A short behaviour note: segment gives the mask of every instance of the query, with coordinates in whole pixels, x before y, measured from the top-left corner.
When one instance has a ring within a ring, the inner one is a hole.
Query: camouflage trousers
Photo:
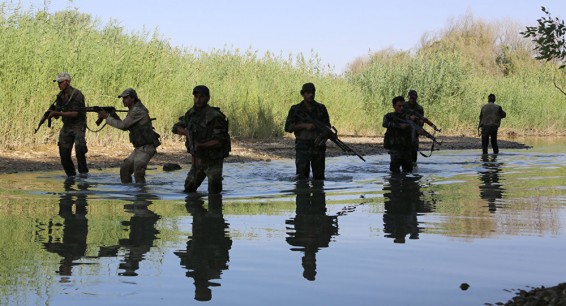
[[[205,179],[208,178],[208,194],[219,194],[222,190],[222,180],[223,162],[223,158],[210,160],[211,159],[203,159],[198,157],[192,160],[194,161],[188,174],[187,175],[184,186],[184,191],[189,193],[191,192],[195,192]]]
[[[312,178],[316,180],[324,180],[325,176],[325,157],[326,147],[315,146],[314,142],[304,142],[296,142],[295,148],[296,152],[295,165],[296,163],[296,178],[300,180],[303,179],[308,179],[310,171],[312,170]]]
[[[413,152],[411,147],[395,147],[389,151],[390,157],[390,171],[393,173],[399,173],[401,167],[403,172],[413,172],[412,154]]]
[[[60,130],[58,144],[61,163],[67,176],[75,176],[76,174],[75,166],[71,157],[73,145],[75,146],[75,151],[78,167],[78,171],[80,174],[84,174],[88,173],[88,168],[86,160],[86,154],[88,150],[85,137],[85,131],[86,127],[82,125],[78,125],[69,127],[65,126]]]
[[[132,173],[136,183],[146,183],[145,174],[148,164],[152,157],[156,154],[156,148],[152,145],[144,145],[135,149],[122,163],[120,169],[120,177],[122,183],[132,183]]]

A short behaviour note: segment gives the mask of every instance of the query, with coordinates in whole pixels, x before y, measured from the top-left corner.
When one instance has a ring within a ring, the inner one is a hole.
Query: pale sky
[[[545,6],[555,18],[566,19],[566,0],[531,1],[527,0],[452,0],[405,0],[389,1],[353,0],[345,1],[285,0],[281,1],[257,0],[108,0],[61,0],[21,0],[24,7],[32,6],[42,8],[44,2],[48,3],[51,12],[63,9],[70,5],[105,22],[111,18],[117,20],[128,32],[158,29],[161,37],[174,45],[200,49],[206,51],[225,48],[245,50],[250,48],[262,55],[268,50],[286,57],[290,53],[302,53],[308,58],[312,51],[318,54],[324,63],[333,66],[336,73],[344,71],[348,64],[358,57],[366,55],[371,51],[376,51],[390,47],[401,50],[411,50],[418,46],[419,40],[424,33],[435,33],[443,29],[450,20],[463,16],[469,11],[477,18],[487,21],[512,20],[524,25],[536,25],[536,20],[544,15],[539,7]]]

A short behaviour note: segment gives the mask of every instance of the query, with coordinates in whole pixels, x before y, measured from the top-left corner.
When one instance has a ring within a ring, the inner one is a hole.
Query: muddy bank
[[[53,144],[24,148],[0,149],[0,174],[7,173],[14,173],[28,171],[38,171],[61,170],[57,146]],[[261,140],[233,139],[231,156],[227,158],[225,162],[270,161],[268,160],[294,158],[294,138],[288,137],[274,139]],[[132,148],[129,143],[110,146],[89,146],[89,151],[87,155],[87,161],[92,172],[100,169],[118,167],[123,159],[131,152]],[[186,153],[183,142],[170,141],[163,144],[158,148],[158,153],[150,163],[150,168],[160,168],[167,163],[179,163],[185,168],[190,162],[190,156]],[[368,155],[387,154],[382,145],[382,137],[341,137],[341,140],[363,156]],[[471,149],[481,151],[480,139],[469,137],[441,137],[442,147],[434,149],[449,150]],[[530,147],[524,144],[510,140],[499,140],[500,149],[525,149]],[[327,156],[338,156],[346,154],[333,143],[329,141],[328,146]],[[429,150],[431,142],[426,139],[421,139],[421,146],[423,151]]]

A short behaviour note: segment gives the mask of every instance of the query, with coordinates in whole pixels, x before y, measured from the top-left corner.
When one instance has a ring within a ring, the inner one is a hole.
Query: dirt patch
[[[30,171],[40,171],[61,170],[57,145],[43,145],[41,146],[6,149],[0,149],[0,174]],[[226,162],[264,161],[294,158],[294,138],[283,137],[274,139],[264,140],[233,139],[231,156],[227,158]],[[109,146],[89,146],[89,151],[87,155],[87,161],[91,170],[100,170],[107,168],[119,167],[123,159],[129,155],[133,147],[128,143]],[[186,151],[183,142],[170,141],[163,144],[158,148],[158,153],[150,163],[150,168],[160,168],[167,163],[178,163],[185,167],[190,163],[190,156]],[[387,150],[383,149],[381,137],[340,137],[342,141],[363,156],[370,155],[385,154]],[[480,151],[481,144],[479,138],[465,137],[441,137],[442,147],[434,149],[447,150],[472,149]],[[523,144],[509,140],[499,140],[500,149],[524,149],[529,147]],[[342,150],[329,140],[328,144],[327,157],[346,155]],[[426,139],[421,139],[421,147],[423,151],[429,150],[431,142]]]

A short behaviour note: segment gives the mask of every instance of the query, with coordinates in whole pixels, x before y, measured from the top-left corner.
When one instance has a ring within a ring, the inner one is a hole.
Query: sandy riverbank
[[[0,174],[33,171],[39,171],[62,170],[59,159],[57,146],[54,144],[31,147],[7,148],[0,149]],[[231,156],[227,158],[226,162],[264,161],[282,159],[294,158],[294,139],[289,137],[283,137],[274,139],[266,140],[233,139]],[[89,152],[87,158],[90,170],[118,167],[123,159],[131,152],[132,148],[129,142],[110,146],[95,146],[89,145]],[[190,155],[186,153],[183,142],[172,141],[163,143],[158,149],[158,153],[149,164],[151,168],[160,168],[167,163],[176,163],[187,166],[190,162]],[[363,156],[368,155],[387,154],[383,148],[381,137],[340,137],[341,140]],[[481,151],[480,139],[469,137],[439,137],[443,144],[437,149],[448,150],[471,149]],[[528,148],[527,145],[510,140],[499,140],[500,150]],[[333,143],[329,141],[328,146],[327,156],[338,156],[346,154]],[[425,150],[430,149],[430,142],[426,139],[421,139],[421,147]],[[359,159],[353,155],[353,159]]]

